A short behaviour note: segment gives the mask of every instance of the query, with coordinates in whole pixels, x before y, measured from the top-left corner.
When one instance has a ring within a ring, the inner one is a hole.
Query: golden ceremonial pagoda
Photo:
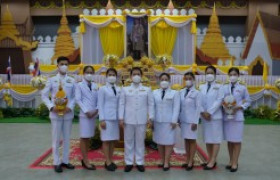
[[[54,52],[54,55],[51,60],[52,62],[53,65],[54,63],[54,59],[55,61],[58,57],[63,56],[67,57],[73,55],[74,51],[75,53],[75,48],[73,39],[71,35],[71,30],[68,25],[68,21],[66,15],[65,4],[64,0],[63,1],[63,10],[62,17],[60,21],[60,26],[57,33],[58,33],[58,35],[56,41]]]
[[[1,41],[8,38],[9,39],[15,42],[15,43],[17,47],[21,47],[24,50],[31,50],[37,47],[38,43],[39,42],[31,42],[23,40],[20,33],[16,27],[15,23],[14,22],[13,17],[9,9],[8,5],[7,4],[6,10],[1,19],[0,34],[0,41]]]
[[[221,35],[221,30],[219,25],[219,21],[216,13],[215,4],[214,5],[213,12],[210,18],[210,20],[208,28],[205,36],[200,48],[204,54],[210,57],[215,58],[221,59],[223,61],[223,65],[225,65],[225,61],[227,60],[231,60],[231,56],[232,57],[229,53],[229,51],[226,46],[223,40],[222,33]]]

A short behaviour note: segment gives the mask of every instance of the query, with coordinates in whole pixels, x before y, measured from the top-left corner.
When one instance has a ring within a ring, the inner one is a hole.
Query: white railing
[[[243,75],[239,78],[243,81],[249,86],[263,86],[265,85],[262,76]],[[30,84],[30,82],[31,76],[26,74],[18,75],[20,74],[14,74],[13,76],[12,74],[11,83],[14,84],[19,84],[26,85]],[[182,84],[183,75],[172,75],[171,78],[171,83],[174,84]],[[106,80],[105,81],[105,76],[101,75],[95,75],[94,78],[95,82],[102,84],[105,84]],[[273,86],[275,81],[280,78],[280,76],[268,76],[268,84],[272,85]],[[223,83],[227,81],[228,80],[228,76],[226,75],[217,75],[217,80],[221,81]],[[203,75],[196,75],[196,83],[200,83],[205,81],[205,76]],[[5,74],[0,74],[0,77],[5,84],[7,77],[7,75]],[[79,75],[74,75],[77,81],[81,80],[81,76]]]

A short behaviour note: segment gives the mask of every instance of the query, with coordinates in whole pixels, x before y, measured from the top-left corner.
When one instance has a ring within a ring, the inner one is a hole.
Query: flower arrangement
[[[156,64],[161,65],[163,69],[164,69],[172,64],[173,59],[172,56],[164,55],[162,56],[156,56]]]
[[[140,60],[141,66],[145,69],[143,70],[148,70],[150,67],[151,69],[154,64],[154,61],[146,56],[143,56]]]
[[[104,55],[103,62],[105,65],[113,68],[114,67],[118,64],[119,58],[118,56],[111,54],[109,54],[105,56]]]
[[[120,64],[122,68],[128,68],[130,65],[132,67],[133,62],[133,58],[131,56],[127,56],[129,57],[126,57],[123,59],[122,60],[120,63]]]
[[[234,117],[234,113],[233,109],[236,105],[236,101],[233,95],[229,95],[225,97],[223,102],[222,105],[224,110],[227,115],[228,120],[229,119],[233,119]]]
[[[45,86],[47,82],[47,78],[43,76],[36,76],[32,78],[31,81],[31,86],[39,90],[42,90]]]
[[[68,102],[68,100],[66,94],[62,87],[62,84],[60,83],[58,92],[56,93],[54,102],[56,107],[57,108],[59,112],[58,113],[59,116],[63,116],[64,114],[65,108],[66,110],[66,106]]]
[[[275,87],[279,89],[280,89],[280,78],[276,80],[275,83]]]
[[[13,104],[12,98],[10,92],[10,83],[5,83],[4,86],[3,100],[5,101],[8,107],[11,107]]]

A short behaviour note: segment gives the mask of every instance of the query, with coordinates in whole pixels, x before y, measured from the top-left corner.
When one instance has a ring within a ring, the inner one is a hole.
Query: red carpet
[[[52,151],[53,150],[49,149],[29,166],[29,168],[34,169],[46,169],[53,168],[52,163],[53,162]],[[79,140],[71,140],[70,153],[70,163],[71,163],[77,167],[75,168],[82,168],[80,160],[81,160],[81,155],[79,145]],[[145,159],[145,164],[146,168],[157,168],[157,164],[160,162],[160,158],[158,152],[158,151],[148,148],[146,148]],[[97,149],[99,150],[94,150],[89,152],[89,158],[90,162],[94,164],[99,168],[103,168],[105,159],[101,149]],[[181,166],[185,161],[185,156],[183,155],[173,153],[171,157],[171,166],[177,168],[181,168]],[[201,168],[199,164],[206,162],[207,158],[206,154],[204,153],[202,149],[198,146],[196,155],[195,156],[195,167],[197,168]],[[124,165],[124,153],[122,149],[116,149],[113,157],[115,162],[118,166],[119,167],[123,167]],[[62,147],[60,147],[60,150],[62,150]]]

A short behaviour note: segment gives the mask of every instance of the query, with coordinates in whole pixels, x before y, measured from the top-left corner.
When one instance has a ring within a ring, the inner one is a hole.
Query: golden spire
[[[63,0],[62,18],[61,18],[60,22],[60,26],[57,32],[58,34],[56,41],[55,48],[55,53],[51,60],[53,65],[54,63],[54,61],[60,56],[65,56],[67,57],[73,54],[75,50],[75,48],[73,40],[71,34],[72,33],[71,30],[68,25],[68,21],[66,15],[65,0]]]
[[[216,14],[216,10],[215,3],[214,4],[213,11],[211,16],[210,19],[209,25],[205,36],[201,46],[201,51],[202,49],[203,53],[211,57],[216,58],[222,59],[223,61],[227,60],[231,58],[231,56],[229,53],[229,51],[226,46],[223,40],[223,38],[222,36],[218,18]]]
[[[172,0],[170,0],[168,4],[167,8],[170,9],[171,12],[174,8],[174,6]]]
[[[108,0],[108,2],[106,8],[107,12],[109,9],[113,9],[114,8],[112,3],[111,0]]]
[[[11,13],[7,4],[6,9],[6,10],[3,16],[2,15],[0,30],[1,35],[3,33],[7,33],[15,35],[19,35],[20,34],[16,27]]]

